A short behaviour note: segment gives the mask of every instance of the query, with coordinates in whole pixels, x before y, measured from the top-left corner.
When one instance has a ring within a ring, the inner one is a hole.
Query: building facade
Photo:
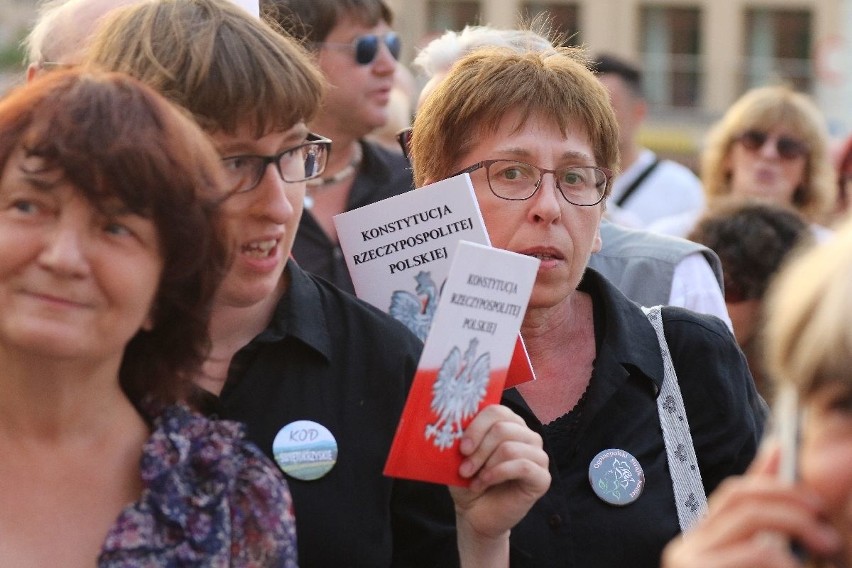
[[[748,88],[782,81],[814,96],[825,112],[832,131],[839,136],[852,130],[852,91],[852,45],[852,32],[852,0],[391,0],[396,16],[396,26],[406,41],[405,61],[413,57],[417,47],[447,29],[460,29],[466,24],[485,23],[499,27],[513,27],[545,12],[572,44],[586,46],[591,53],[607,52],[622,56],[640,65],[644,72],[645,91],[652,109],[644,141],[664,152],[695,154],[708,125]]]
[[[591,53],[610,52],[640,64],[645,74],[645,90],[652,110],[643,137],[646,144],[692,165],[707,126],[749,87],[783,81],[814,96],[827,117],[831,132],[839,137],[852,130],[852,0],[387,0],[396,14],[395,26],[404,38],[403,62],[410,63],[418,47],[448,29],[460,29],[467,24],[486,23],[499,27],[514,27],[544,13],[572,44],[586,46]],[[13,49],[34,19],[36,0],[0,0],[0,49],[6,49],[6,70],[0,70],[0,83],[21,77]]]

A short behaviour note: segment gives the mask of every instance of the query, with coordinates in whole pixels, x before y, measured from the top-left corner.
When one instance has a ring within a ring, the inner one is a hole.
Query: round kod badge
[[[644,471],[636,458],[626,451],[618,449],[607,449],[596,455],[592,460],[589,467],[589,478],[591,486],[598,497],[604,501],[613,505],[620,506],[628,505],[638,499],[642,492],[645,484]]]
[[[287,475],[296,479],[309,481],[319,479],[328,473],[336,463],[338,448],[336,440],[329,430],[321,424],[306,420],[299,420],[288,424],[279,431],[273,441],[273,455],[278,465]]]

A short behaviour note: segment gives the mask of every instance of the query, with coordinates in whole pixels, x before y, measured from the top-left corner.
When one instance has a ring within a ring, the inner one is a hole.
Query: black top
[[[531,428],[542,433],[551,461],[552,487],[512,533],[513,560],[526,559],[512,566],[549,567],[606,567],[657,568],[663,546],[680,531],[655,397],[663,381],[662,361],[656,334],[641,309],[596,272],[588,270],[579,288],[592,295],[597,355],[589,389],[576,411],[542,428],[516,390],[507,391],[504,401],[525,418]],[[756,391],[745,360],[728,328],[717,318],[674,307],[663,308],[664,330],[681,389],[704,485],[708,496],[724,477],[744,471],[756,453],[767,408]],[[644,470],[646,486],[637,501],[622,507],[609,505],[596,496],[587,477],[592,458],[605,449],[622,449],[636,457]]]
[[[408,160],[398,152],[393,152],[369,141],[360,140],[363,153],[361,166],[351,188],[346,206],[346,212],[405,192],[413,189],[413,179]],[[354,288],[347,268],[342,250],[337,242],[332,242],[311,214],[306,208],[302,215],[292,251],[294,257],[302,268],[331,282],[343,290],[354,294]]]
[[[381,474],[422,348],[420,341],[400,323],[361,301],[308,274],[291,261],[286,266],[291,281],[267,329],[235,355],[221,399],[224,417],[247,423],[249,437],[272,459],[272,441],[281,428],[296,420],[312,420],[330,429],[338,444],[337,463],[326,476],[310,482],[287,477],[295,508],[300,567],[327,567],[440,566],[457,562],[452,502],[445,486],[388,478]]]

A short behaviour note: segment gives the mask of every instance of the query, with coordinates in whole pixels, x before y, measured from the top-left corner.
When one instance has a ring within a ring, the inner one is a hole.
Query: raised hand
[[[715,493],[710,497],[708,514],[694,529],[671,542],[663,552],[662,568],[799,568],[803,565],[792,551],[789,542],[795,541],[813,554],[826,557],[836,552],[841,542],[837,532],[821,518],[821,508],[818,498],[804,487],[791,485],[778,479],[779,452],[777,446],[768,448],[761,452],[744,475],[730,478],[721,484]]]
[[[455,504],[462,566],[491,566],[508,565],[509,535],[511,528],[524,517],[531,507],[548,489],[551,479],[548,468],[549,460],[544,450],[541,437],[529,428],[521,418],[505,406],[491,405],[482,410],[468,426],[460,444],[461,451],[466,457],[459,469],[460,476],[471,479],[470,488],[450,487]]]

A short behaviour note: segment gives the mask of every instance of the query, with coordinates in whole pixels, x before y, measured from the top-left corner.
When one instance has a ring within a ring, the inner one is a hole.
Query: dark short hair
[[[717,253],[723,266],[726,302],[735,302],[754,299],[762,299],[772,279],[792,252],[800,246],[811,242],[813,238],[808,225],[795,210],[779,205],[736,198],[729,198],[715,204],[700,218],[695,227],[688,236],[690,240],[703,244]]]
[[[310,44],[324,41],[335,26],[344,18],[349,18],[370,28],[382,21],[389,25],[393,24],[393,14],[383,0],[261,0],[261,10],[265,17],[272,19],[290,35],[302,41],[310,48]]]
[[[643,93],[642,75],[641,71],[638,67],[623,59],[607,53],[596,55],[592,63],[592,69],[596,75],[601,75],[608,74],[617,76],[621,78],[635,96],[642,97]]]
[[[151,311],[152,329],[140,329],[127,344],[119,373],[120,384],[131,401],[138,406],[146,396],[165,403],[178,400],[206,357],[209,345],[207,329],[213,297],[227,265],[227,250],[217,205],[223,194],[221,161],[205,133],[186,115],[148,87],[126,75],[81,69],[52,72],[10,93],[0,104],[0,167],[4,168],[11,154],[19,148],[46,161],[48,167],[60,170],[66,179],[95,209],[115,198],[134,213],[151,219],[156,228],[163,268]]]

